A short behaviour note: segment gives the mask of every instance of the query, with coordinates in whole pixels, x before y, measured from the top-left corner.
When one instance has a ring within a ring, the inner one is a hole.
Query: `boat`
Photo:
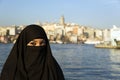
[[[84,44],[100,44],[102,42],[98,41],[85,41]]]
[[[116,49],[120,49],[120,46],[115,46],[102,44],[96,44],[95,47],[98,48],[105,48]]]
[[[111,42],[106,44],[104,41],[104,43],[96,44],[95,47],[98,48],[107,48],[116,49],[120,49],[120,41],[117,41],[115,38],[114,43],[115,41],[116,45],[112,45]]]

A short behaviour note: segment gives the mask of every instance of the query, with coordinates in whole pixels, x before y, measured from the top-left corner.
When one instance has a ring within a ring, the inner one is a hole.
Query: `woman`
[[[65,80],[64,77],[63,73],[59,65],[56,61],[52,55],[48,39],[47,38],[46,34],[42,27],[41,27],[37,25],[28,25],[20,34],[14,45],[12,50],[11,51],[10,55],[9,55],[1,73],[0,80]]]

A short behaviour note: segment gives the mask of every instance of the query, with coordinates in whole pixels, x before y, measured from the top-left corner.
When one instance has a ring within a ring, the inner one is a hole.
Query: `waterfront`
[[[63,70],[66,80],[119,80],[120,78],[120,50],[118,49],[105,49],[95,48],[94,45],[78,44],[51,44],[51,48],[52,48],[53,55],[56,59],[60,65]],[[11,49],[13,44],[0,44],[0,72],[1,70],[3,65]]]

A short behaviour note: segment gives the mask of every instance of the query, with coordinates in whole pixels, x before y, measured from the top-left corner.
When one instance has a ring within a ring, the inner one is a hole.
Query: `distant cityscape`
[[[102,42],[109,44],[115,45],[114,39],[115,40],[120,40],[120,28],[119,28],[114,25],[113,24],[113,28],[109,29],[100,29],[87,26],[75,24],[76,23],[69,23],[65,22],[65,20],[64,16],[61,16],[60,19],[61,20],[57,23],[42,23],[38,22],[35,24],[42,26],[47,34],[48,40],[49,38],[50,43],[57,43],[61,44],[68,43],[85,44],[91,44],[104,43]],[[0,26],[0,43],[14,43],[22,30],[28,25],[13,25],[11,26]]]

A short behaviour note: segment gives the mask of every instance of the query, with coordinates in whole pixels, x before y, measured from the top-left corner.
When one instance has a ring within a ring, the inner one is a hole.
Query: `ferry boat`
[[[114,40],[116,44],[117,45],[113,45],[110,43],[106,44],[104,43],[96,44],[95,47],[98,48],[109,48],[116,49],[120,49],[120,41]]]

